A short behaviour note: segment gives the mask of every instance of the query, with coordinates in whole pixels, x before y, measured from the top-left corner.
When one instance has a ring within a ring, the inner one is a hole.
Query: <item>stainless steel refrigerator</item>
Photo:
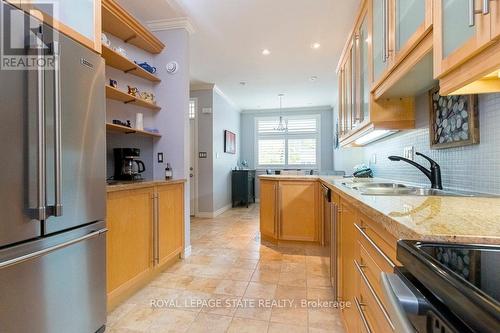
[[[19,11],[9,25],[4,24],[2,42],[8,40],[11,45],[25,45],[26,56],[33,56],[33,40],[44,47],[34,53],[36,57],[53,57],[52,68],[29,70],[0,70],[0,310],[0,333],[57,333],[61,332],[88,333],[103,331],[106,319],[105,206],[105,126],[104,63],[101,57],[64,35],[55,33],[48,27]],[[11,11],[12,7],[1,1],[2,12]]]

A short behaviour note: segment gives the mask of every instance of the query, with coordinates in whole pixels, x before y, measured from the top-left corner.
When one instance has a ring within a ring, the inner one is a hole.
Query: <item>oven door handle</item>
[[[384,295],[387,302],[386,309],[395,327],[395,332],[410,333],[414,333],[415,331],[407,316],[408,313],[418,314],[420,304],[419,299],[401,279],[395,274],[381,272],[381,277]]]

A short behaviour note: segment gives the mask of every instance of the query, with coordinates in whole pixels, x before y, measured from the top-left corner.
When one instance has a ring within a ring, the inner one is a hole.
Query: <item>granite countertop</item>
[[[343,182],[352,182],[352,179],[333,176],[293,176],[265,175],[260,178],[267,179],[285,180],[292,179],[316,179],[338,193],[363,213],[381,225],[398,239],[407,239],[428,241],[486,244],[495,244],[500,245],[500,198],[488,197],[414,196],[379,196],[363,195],[359,192],[342,185]]]
[[[117,184],[107,185],[107,193],[111,192],[120,191],[150,187],[157,185],[175,184],[182,183],[186,182],[186,179],[173,179],[169,180],[154,180],[132,181],[119,181]]]

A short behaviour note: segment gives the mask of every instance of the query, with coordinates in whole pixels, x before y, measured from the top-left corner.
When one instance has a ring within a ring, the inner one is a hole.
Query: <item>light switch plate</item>
[[[164,159],[163,153],[161,152],[160,151],[157,155],[157,159],[158,163],[163,163]]]
[[[208,156],[207,152],[199,152],[199,158],[207,158]]]
[[[208,107],[206,108],[202,108],[202,113],[205,114],[211,114],[212,112],[212,108],[208,108]]]
[[[415,150],[414,146],[407,146],[404,148],[403,157],[404,157],[408,159],[413,161],[415,156]]]

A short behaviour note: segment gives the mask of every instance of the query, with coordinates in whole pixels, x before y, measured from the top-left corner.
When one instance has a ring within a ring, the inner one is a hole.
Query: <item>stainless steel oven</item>
[[[397,332],[430,332],[435,333],[500,332],[500,289],[498,282],[500,267],[500,247],[496,246],[458,244],[448,243],[429,243],[414,241],[398,241],[397,259],[403,266],[395,268],[394,274],[382,273],[382,283],[388,312]]]

